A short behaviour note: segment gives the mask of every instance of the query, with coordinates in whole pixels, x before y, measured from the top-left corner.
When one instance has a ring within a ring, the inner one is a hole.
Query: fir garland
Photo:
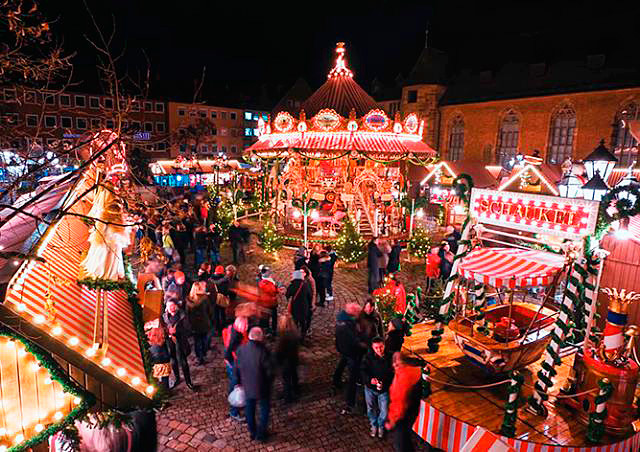
[[[505,405],[505,413],[500,432],[503,436],[514,437],[516,430],[515,425],[517,417],[518,400],[520,391],[525,378],[516,371],[513,371],[510,376],[511,382],[507,389],[508,399]]]
[[[425,399],[429,397],[432,393],[431,384],[429,380],[430,373],[430,369],[426,364],[422,369],[421,373],[422,383],[422,398]]]
[[[598,383],[600,390],[598,394],[594,399],[595,410],[589,416],[589,421],[586,434],[587,440],[593,443],[598,443],[602,437],[605,430],[604,421],[607,416],[606,402],[611,396],[613,392],[613,385],[607,378],[603,378]]]
[[[80,398],[80,403],[60,421],[50,425],[41,432],[17,445],[8,449],[9,452],[25,451],[35,446],[44,441],[49,437],[67,426],[72,425],[75,420],[81,418],[86,413],[89,408],[95,404],[95,396],[70,379],[68,375],[51,355],[41,347],[4,326],[0,324],[0,336],[6,337],[21,342],[24,346],[26,351],[35,357],[40,365],[47,369],[52,379],[60,384],[64,391],[76,397]]]

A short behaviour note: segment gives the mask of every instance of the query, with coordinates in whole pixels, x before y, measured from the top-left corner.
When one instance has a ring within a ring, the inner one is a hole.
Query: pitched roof
[[[313,116],[322,109],[328,108],[333,109],[338,113],[344,117],[348,117],[351,110],[354,109],[357,116],[362,116],[372,109],[377,108],[377,103],[368,93],[353,80],[353,74],[346,66],[344,59],[344,44],[339,42],[336,51],[338,55],[334,68],[329,72],[328,80],[303,103],[301,108],[305,111],[307,117],[309,118]]]
[[[446,84],[446,68],[448,59],[447,54],[435,48],[425,47],[422,51],[404,83],[405,86],[419,84]]]

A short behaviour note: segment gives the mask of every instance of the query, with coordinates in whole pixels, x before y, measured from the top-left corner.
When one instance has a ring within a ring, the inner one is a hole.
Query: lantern
[[[584,199],[589,200],[600,201],[609,189],[609,188],[600,175],[599,171],[596,170],[594,175],[582,188],[583,195]]]
[[[588,178],[592,180],[594,176],[598,171],[601,177],[604,181],[608,180],[618,159],[604,146],[604,140],[601,140],[599,145],[595,148],[593,152],[583,159]]]
[[[640,189],[640,183],[633,175],[633,164],[628,169],[628,171],[624,178],[617,184],[616,188],[622,188],[623,190],[618,193],[618,198],[623,199],[627,199],[634,205],[636,201],[636,195],[632,194],[629,190],[633,188]]]
[[[559,192],[561,197],[570,198],[575,198],[583,196],[581,192],[582,187],[582,183],[576,175],[569,173],[564,176],[558,185]]]

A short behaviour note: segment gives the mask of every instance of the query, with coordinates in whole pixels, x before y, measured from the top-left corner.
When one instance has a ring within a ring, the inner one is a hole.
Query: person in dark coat
[[[179,222],[176,227],[172,236],[173,241],[176,249],[180,257],[180,261],[184,267],[186,264],[186,255],[189,245],[191,241],[191,237],[183,223]]]
[[[206,259],[207,246],[206,233],[206,228],[203,226],[199,226],[195,230],[194,235],[194,239],[195,265],[197,269]]]
[[[296,250],[294,257],[294,268],[295,270],[299,270],[304,266],[307,264],[307,250],[303,245]]]
[[[166,309],[163,315],[163,321],[166,329],[167,343],[169,350],[173,372],[175,379],[171,389],[172,389],[180,383],[180,366],[182,369],[187,387],[192,390],[194,390],[191,380],[190,371],[187,358],[190,353],[190,347],[188,339],[189,331],[187,316],[178,306],[175,300],[169,300],[166,305]]]
[[[330,245],[326,245],[325,248],[329,256],[330,260],[330,265],[328,266],[329,272],[329,277],[327,283],[327,292],[326,301],[334,301],[333,292],[333,280],[335,265],[338,259],[337,254]]]
[[[364,306],[357,319],[357,327],[359,335],[362,341],[369,345],[372,343],[373,338],[383,336],[383,328],[382,319],[379,313],[377,311],[373,299],[369,299],[365,302]]]
[[[449,244],[450,250],[454,255],[457,253],[458,248],[458,244],[461,238],[461,234],[451,225],[446,227],[444,240]]]
[[[380,282],[380,272],[379,265],[381,256],[382,258],[382,253],[378,247],[377,243],[378,239],[374,237],[368,244],[368,255],[367,259],[368,273],[368,289],[369,293],[373,293],[375,289],[379,288]]]
[[[356,303],[348,303],[342,311],[337,315],[335,338],[336,348],[340,355],[340,359],[333,376],[333,385],[335,390],[339,390],[342,386],[342,373],[346,367],[349,373],[348,378],[346,394],[346,407],[342,410],[341,414],[351,414],[355,404],[356,390],[360,369],[360,362],[363,355],[367,348],[367,344],[363,342],[357,334],[356,320],[362,308]]]
[[[244,388],[246,400],[245,412],[251,440],[266,441],[268,434],[267,430],[269,418],[272,380],[273,371],[270,353],[264,343],[264,333],[260,327],[253,327],[249,332],[249,342],[237,349],[237,361],[235,369],[237,382]],[[257,426],[255,417],[257,404],[260,406],[260,418]]]
[[[367,413],[371,426],[370,436],[373,437],[377,435],[381,439],[384,435],[384,426],[387,416],[389,400],[389,388],[393,379],[394,374],[391,354],[385,351],[385,347],[384,340],[380,337],[375,337],[372,341],[371,347],[363,359],[361,365],[361,371],[362,383],[365,388],[365,399],[367,407]]]
[[[331,277],[333,264],[329,255],[325,250],[322,250],[319,255],[318,262],[318,271],[316,281],[316,287],[318,298],[317,305],[321,307],[325,306],[326,297],[330,279]]]
[[[208,348],[207,345],[213,317],[213,309],[210,302],[210,293],[208,292],[211,288],[207,286],[207,279],[205,275],[202,275],[197,282],[193,283],[189,296],[186,301],[187,310],[190,324],[194,339],[194,344],[195,352],[199,365],[205,365],[205,356]]]
[[[449,243],[444,240],[439,248],[438,256],[441,258],[440,267],[440,274],[442,279],[446,282],[450,275],[452,270],[454,256],[450,249]]]
[[[230,290],[229,289],[229,281],[226,276],[224,267],[220,265],[215,267],[211,282],[215,285],[217,293],[229,297]],[[217,295],[216,299],[213,303],[213,328],[216,336],[220,336],[226,325],[226,315],[225,308],[217,304]]]
[[[219,252],[221,239],[220,236],[216,230],[216,224],[212,224],[209,226],[209,230],[206,234],[207,247],[209,259],[213,265],[218,265],[220,258]]]
[[[288,301],[288,310],[298,328],[302,339],[306,336],[309,326],[308,322],[309,318],[308,313],[312,300],[311,290],[304,280],[304,274],[302,270],[297,270],[292,273],[292,280],[287,288],[285,295]]]
[[[400,264],[401,245],[397,239],[392,242],[391,251],[388,258],[387,273],[395,273],[399,270]]]
[[[389,324],[386,337],[385,347],[388,352],[393,353],[401,351],[403,345],[405,333],[405,328],[402,319],[398,318],[393,318]]]
[[[245,263],[246,259],[244,247],[245,241],[245,231],[240,226],[238,221],[234,221],[228,232],[229,240],[232,248],[233,256],[233,264],[238,265],[241,261]]]
[[[285,403],[292,403],[299,397],[299,383],[298,376],[299,354],[300,336],[291,316],[287,314],[279,317],[278,329],[280,333],[278,339],[275,350],[275,354],[276,362],[282,373],[284,396]]]
[[[308,261],[308,266],[315,281],[317,286],[318,280],[318,275],[320,268],[319,260],[320,254],[321,249],[319,245],[315,245],[312,249]]]

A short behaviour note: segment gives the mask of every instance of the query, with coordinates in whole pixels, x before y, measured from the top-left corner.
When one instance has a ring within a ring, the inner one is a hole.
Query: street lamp
[[[583,195],[584,199],[589,200],[600,201],[609,189],[609,188],[600,175],[599,171],[596,170],[594,175],[582,188]]]
[[[558,188],[561,197],[570,198],[576,198],[582,196],[581,190],[582,188],[582,183],[578,177],[570,172],[563,176],[562,180],[558,184]]]
[[[597,171],[605,183],[609,178],[614,167],[618,160],[604,145],[604,138],[593,152],[583,159],[588,178],[592,180]]]
[[[291,200],[292,207],[300,209],[299,211],[302,213],[303,217],[304,239],[304,245],[306,249],[308,246],[308,216],[310,215],[317,218],[319,215],[317,211],[315,210],[318,206],[318,202],[313,199],[308,200],[308,192],[303,194],[301,198],[295,198]],[[296,217],[296,210],[294,210],[294,214]]]

